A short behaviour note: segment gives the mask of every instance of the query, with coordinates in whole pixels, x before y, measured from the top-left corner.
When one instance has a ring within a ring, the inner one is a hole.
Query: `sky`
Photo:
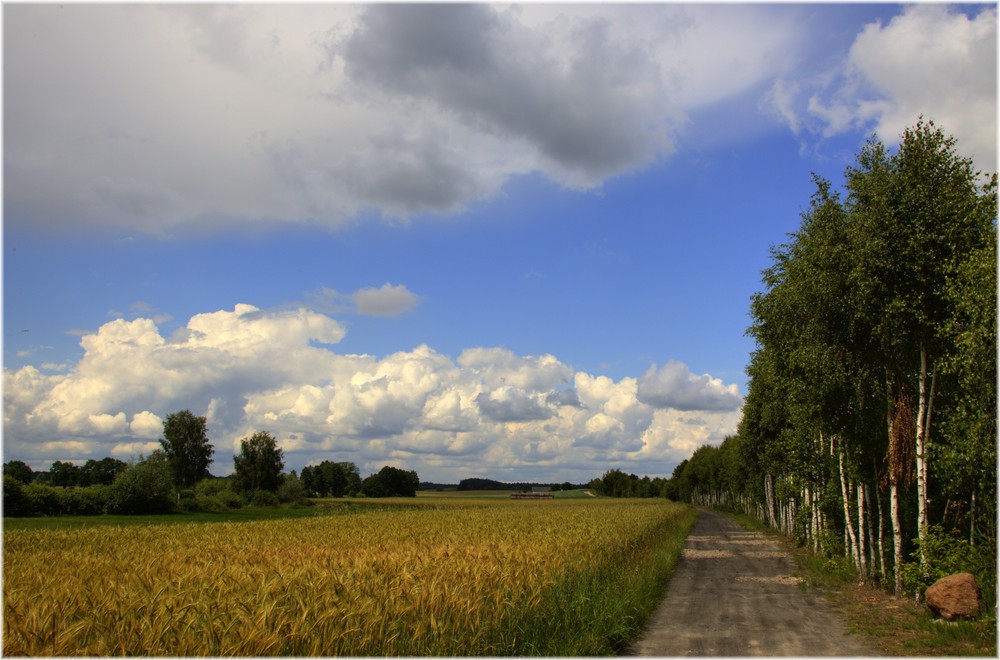
[[[664,478],[697,448],[735,434],[747,383],[749,306],[773,247],[797,229],[820,175],[840,187],[845,169],[873,133],[891,147],[921,115],[957,138],[959,151],[983,171],[996,171],[997,5],[843,4],[186,5],[4,4],[3,10],[3,457],[45,471],[54,460],[136,459],[157,449],[167,415],[185,409],[207,417],[216,476],[230,474],[243,437],[265,430],[278,439],[288,471],[326,460],[355,462],[364,476],[390,464],[442,484],[479,476],[505,481],[586,482],[610,469]]]

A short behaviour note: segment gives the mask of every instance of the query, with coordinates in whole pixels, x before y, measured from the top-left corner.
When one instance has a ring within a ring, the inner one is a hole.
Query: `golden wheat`
[[[662,500],[557,500],[545,502],[446,503],[351,515],[239,523],[91,527],[69,531],[4,531],[4,655],[133,655],[210,656],[331,655],[455,655],[489,651],[504,619],[538,605],[547,589],[569,572],[621,555],[671,518],[676,507]]]

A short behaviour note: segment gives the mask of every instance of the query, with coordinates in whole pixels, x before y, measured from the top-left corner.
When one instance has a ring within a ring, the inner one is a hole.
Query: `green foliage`
[[[169,415],[164,423],[164,437],[159,440],[170,469],[173,481],[178,490],[192,486],[205,477],[209,476],[208,467],[211,463],[214,450],[208,439],[206,418],[193,415],[189,410],[183,410]]]
[[[241,508],[247,504],[246,500],[243,497],[231,490],[226,490],[219,492],[216,496],[216,498],[222,505],[231,510]]]
[[[3,515],[6,517],[20,517],[33,515],[32,514],[28,498],[24,491],[24,484],[16,478],[5,474],[3,478]]]
[[[33,483],[24,486],[23,493],[27,500],[27,515],[38,516],[57,516],[61,511],[61,507],[59,494],[59,490],[51,486],[38,483]]]
[[[234,489],[240,493],[251,494],[260,491],[276,492],[282,481],[283,453],[273,436],[266,432],[258,432],[247,438],[241,439],[241,451],[239,455],[234,456],[235,471],[232,480]]]
[[[129,515],[167,512],[172,509],[173,480],[174,476],[167,458],[163,452],[156,451],[148,458],[142,459],[119,474],[108,490],[107,513]]]
[[[10,477],[16,481],[25,484],[31,483],[34,478],[34,474],[30,467],[22,461],[17,460],[13,460],[3,464],[3,477]]]
[[[292,504],[305,504],[307,501],[305,489],[300,479],[293,473],[285,476],[277,492],[278,499],[281,503]]]
[[[209,477],[201,480],[194,486],[196,496],[214,496],[224,491],[231,490],[232,485],[229,477],[225,478]]]
[[[116,476],[126,468],[128,464],[123,461],[109,457],[99,460],[90,459],[80,468],[79,477],[79,484],[84,486],[99,485],[108,485],[112,484]]]
[[[928,587],[941,578],[957,573],[966,572],[973,574],[980,585],[995,583],[993,560],[984,548],[970,545],[968,539],[960,535],[958,530],[947,530],[940,525],[929,525],[923,539],[915,539],[916,549],[911,556],[911,561],[904,564],[902,569],[904,588],[909,593],[922,595]],[[996,598],[986,593],[988,589],[980,589],[987,598]],[[921,554],[925,559],[921,563]]]
[[[59,506],[59,515],[102,515],[105,511],[109,496],[109,486],[100,484],[92,486],[64,489],[58,490]]]
[[[49,483],[53,486],[68,487],[78,485],[80,481],[80,468],[71,463],[57,460],[52,465],[49,471],[50,479]]]
[[[667,480],[661,478],[651,479],[646,475],[641,478],[634,474],[626,474],[617,468],[605,472],[602,478],[592,480],[589,485],[592,490],[596,490],[599,494],[614,497],[666,497],[669,490],[667,486]],[[573,489],[572,485],[567,483],[562,487],[566,489]]]
[[[278,506],[280,501],[276,493],[268,490],[255,490],[250,495],[250,505],[258,507],[263,507]]]
[[[300,478],[305,489],[307,496],[326,497],[342,497],[346,495],[355,495],[361,492],[361,480],[359,470],[353,462],[334,462],[326,460],[314,466],[308,466],[303,469]]]
[[[419,477],[415,471],[406,471],[390,466],[385,466],[377,473],[369,476],[361,483],[361,492],[368,497],[415,497],[419,484]]]

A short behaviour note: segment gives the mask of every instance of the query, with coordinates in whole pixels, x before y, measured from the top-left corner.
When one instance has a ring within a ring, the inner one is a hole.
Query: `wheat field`
[[[518,652],[519,625],[547,600],[556,585],[601,566],[622,563],[667,529],[680,525],[686,508],[661,500],[584,500],[447,502],[346,515],[238,523],[112,526],[94,526],[76,530],[5,530],[3,539],[4,655],[330,656],[503,655]]]

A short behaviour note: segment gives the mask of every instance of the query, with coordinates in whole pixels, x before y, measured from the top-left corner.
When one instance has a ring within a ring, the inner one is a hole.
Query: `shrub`
[[[230,480],[226,478],[209,477],[201,480],[195,485],[194,489],[196,496],[214,496],[226,490],[231,490]]]
[[[230,508],[217,496],[196,496],[195,500],[198,511],[217,513],[225,512]]]
[[[182,495],[177,504],[178,509],[184,512],[196,512],[202,510],[198,499],[193,494],[189,496],[184,496]]]
[[[904,588],[908,593],[922,596],[926,589],[939,579],[955,573],[966,572],[971,573],[975,576],[984,596],[993,591],[995,578],[992,560],[986,548],[971,546],[966,538],[957,530],[946,530],[939,525],[930,525],[923,540],[915,539],[916,548],[911,555],[911,561],[903,564],[901,571]],[[921,564],[921,548],[923,548],[925,561]]]
[[[173,508],[171,500],[172,488],[172,475],[169,466],[162,456],[154,455],[131,466],[117,476],[109,491],[107,512],[118,514],[143,514],[168,512]]]
[[[250,502],[253,506],[265,507],[263,506],[278,506],[280,502],[277,495],[271,491],[263,490],[256,490],[251,493]]]
[[[304,487],[300,479],[291,475],[287,475],[276,493],[280,503],[302,504],[307,503]]]
[[[224,506],[229,509],[237,509],[246,506],[246,500],[238,494],[230,490],[223,490],[214,497]]]
[[[100,515],[104,513],[107,503],[109,486],[101,485],[88,486],[90,487],[60,489],[57,494],[59,499],[59,513],[66,515]]]
[[[25,486],[23,491],[28,501],[28,515],[54,516],[59,514],[61,510],[59,494],[56,488],[38,483],[33,483]]]
[[[24,488],[21,482],[15,478],[5,475],[3,481],[3,515],[13,517],[23,517],[32,515],[32,513],[29,500],[24,492]]]

